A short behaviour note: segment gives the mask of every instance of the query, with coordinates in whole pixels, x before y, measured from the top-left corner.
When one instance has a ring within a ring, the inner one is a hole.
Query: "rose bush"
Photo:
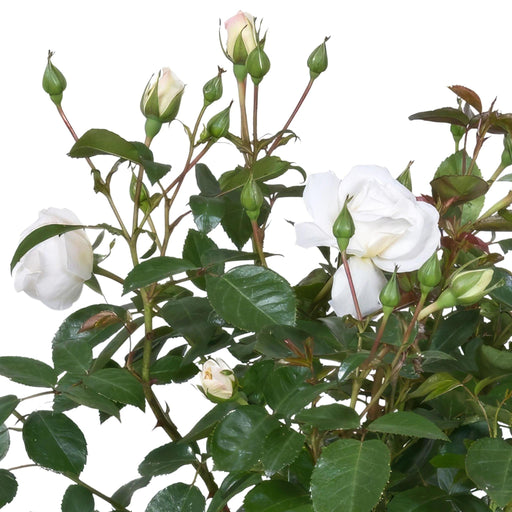
[[[379,309],[380,305],[378,296],[386,281],[383,271],[392,272],[396,266],[399,272],[417,270],[439,246],[440,234],[438,227],[439,213],[430,204],[417,200],[409,190],[392,177],[386,168],[375,166],[356,166],[342,181],[332,172],[311,175],[304,191],[304,203],[314,222],[296,224],[297,243],[302,247],[323,246],[338,247],[338,243],[332,231],[334,223],[346,201],[355,226],[355,232],[348,245],[346,252],[351,256],[348,260],[355,290],[362,314],[367,315]],[[334,276],[331,304],[337,315],[356,314],[345,270],[341,267]]]
[[[14,286],[17,291],[24,291],[30,296],[39,300],[52,309],[65,309],[71,306],[80,296],[84,282],[91,278],[93,266],[93,252],[91,244],[84,230],[76,230],[48,239],[34,247],[22,258],[15,268]],[[67,209],[49,208],[40,212],[38,220],[21,234],[22,239],[37,228],[45,225],[58,224],[80,225],[81,223],[74,213]]]

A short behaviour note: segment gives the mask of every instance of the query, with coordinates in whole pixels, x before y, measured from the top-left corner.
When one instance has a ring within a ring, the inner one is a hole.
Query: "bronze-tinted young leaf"
[[[453,92],[460,98],[467,103],[473,107],[479,112],[482,113],[482,105],[481,100],[477,93],[470,89],[464,86],[458,85],[454,85],[448,87]]]
[[[432,188],[434,198],[439,198],[444,202],[450,200],[452,205],[455,205],[467,202],[482,196],[486,193],[489,187],[488,183],[480,177],[468,175],[470,176],[445,176],[432,180],[430,184]]]
[[[469,120],[468,116],[458,109],[451,107],[445,107],[443,108],[421,112],[409,116],[409,120],[421,120],[444,123],[453,124],[466,127],[469,124]]]

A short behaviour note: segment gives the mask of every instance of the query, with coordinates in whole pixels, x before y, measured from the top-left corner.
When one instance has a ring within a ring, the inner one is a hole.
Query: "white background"
[[[284,148],[279,155],[304,167],[308,173],[335,170],[341,177],[355,164],[376,164],[388,167],[396,177],[411,159],[414,193],[429,193],[428,183],[439,163],[454,150],[447,126],[407,120],[410,114],[443,106],[456,106],[455,97],[446,86],[460,83],[478,91],[486,108],[495,97],[502,112],[512,111],[512,75],[510,71],[510,26],[512,6],[509,1],[472,1],[316,1],[305,4],[290,1],[196,2],[92,0],[86,2],[29,0],[2,3],[0,99],[1,105],[2,247],[0,265],[2,300],[0,355],[22,355],[51,362],[51,338],[63,319],[74,310],[102,300],[87,289],[72,310],[58,313],[14,291],[8,266],[22,230],[36,219],[39,210],[50,206],[71,208],[84,223],[114,222],[103,199],[92,192],[88,165],[65,156],[73,142],[40,84],[49,48],[55,52],[54,63],[69,80],[62,104],[79,135],[89,128],[107,128],[130,140],[143,140],[143,118],[139,110],[140,97],[149,77],[162,66],[170,66],[187,85],[179,118],[191,126],[201,105],[203,83],[216,74],[217,64],[231,70],[218,45],[219,18],[225,20],[242,8],[261,19],[268,33],[266,50],[273,65],[261,88],[261,134],[280,130],[308,81],[306,59],[312,50],[328,35],[329,69],[318,80],[292,127],[302,139]],[[128,406],[122,413],[123,425],[112,419],[101,427],[93,410],[74,411],[69,415],[79,424],[89,441],[89,462],[81,478],[108,494],[137,475],[136,467],[150,449],[168,441],[150,417]],[[294,283],[314,267],[318,252],[295,248],[293,229],[284,219],[297,220],[305,218],[300,201],[285,200],[272,218],[265,250],[286,254],[284,258],[274,258],[272,265]],[[60,510],[61,496],[70,481],[50,472],[32,468],[15,471],[21,489],[14,502],[3,509],[7,512],[47,512]],[[190,384],[158,389],[181,430],[185,433],[211,406]],[[164,128],[153,146],[156,160],[172,162],[174,170],[183,166],[186,140],[179,123]],[[142,512],[153,493],[175,481],[191,482],[191,475],[179,473],[155,479],[149,488],[136,494],[130,510]],[[223,144],[204,159],[217,176],[241,162],[235,152]],[[500,137],[485,145],[479,166],[488,178],[499,163]],[[30,462],[23,452],[20,434],[12,433],[12,450],[0,465],[7,468]],[[11,392],[24,397],[35,391],[0,378],[0,397]],[[223,109],[235,95],[233,76],[225,74],[225,96],[209,113]],[[108,266],[122,275],[127,254],[120,241]],[[52,407],[50,399],[22,404],[20,412]],[[119,177],[117,197],[125,195],[126,181]],[[509,188],[497,183],[495,197],[503,197]],[[107,169],[109,159],[95,159],[97,167]],[[108,300],[119,300],[114,288],[108,288]],[[300,176],[290,173],[289,183],[298,184]],[[110,508],[97,499],[97,510],[106,511]],[[179,244],[171,255],[180,256]],[[193,191],[193,176],[188,183]],[[236,115],[232,127],[237,130]]]

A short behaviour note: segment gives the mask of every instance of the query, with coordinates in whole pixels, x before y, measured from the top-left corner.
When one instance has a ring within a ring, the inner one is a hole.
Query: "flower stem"
[[[247,82],[245,78],[244,80],[238,82],[238,92],[240,108],[241,120],[241,137],[243,141],[249,148],[250,142],[247,113],[246,106],[246,84]]]
[[[309,93],[314,82],[312,78],[307,85],[300,99],[285,125],[270,147],[266,154],[270,155],[274,151],[279,144],[284,134],[288,128],[301,107],[308,94]]]
[[[360,309],[357,297],[353,283],[352,276],[350,271],[350,267],[346,256],[346,252],[344,250],[341,254],[343,263],[352,298],[353,298],[354,305],[356,312],[357,318],[360,322],[364,319]]]
[[[253,161],[256,161],[257,157],[257,144],[258,140],[257,136],[258,118],[258,112],[259,90],[259,86],[255,84],[254,88],[253,101]]]
[[[251,220],[251,222],[253,233],[253,239],[254,245],[257,251],[260,262],[262,266],[267,267],[265,256],[263,250],[263,242],[261,234],[261,229],[260,229],[256,220]]]

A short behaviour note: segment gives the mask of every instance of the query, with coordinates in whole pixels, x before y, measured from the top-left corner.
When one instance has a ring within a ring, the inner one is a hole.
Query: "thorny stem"
[[[289,127],[294,118],[301,107],[308,94],[309,93],[314,82],[314,79],[311,79],[308,83],[300,99],[285,125],[268,150],[267,153],[269,156],[274,151],[279,144],[284,134]]]
[[[343,263],[352,298],[353,298],[354,305],[356,312],[357,318],[360,322],[364,319],[360,309],[352,278],[348,261],[345,250],[341,254]]]

